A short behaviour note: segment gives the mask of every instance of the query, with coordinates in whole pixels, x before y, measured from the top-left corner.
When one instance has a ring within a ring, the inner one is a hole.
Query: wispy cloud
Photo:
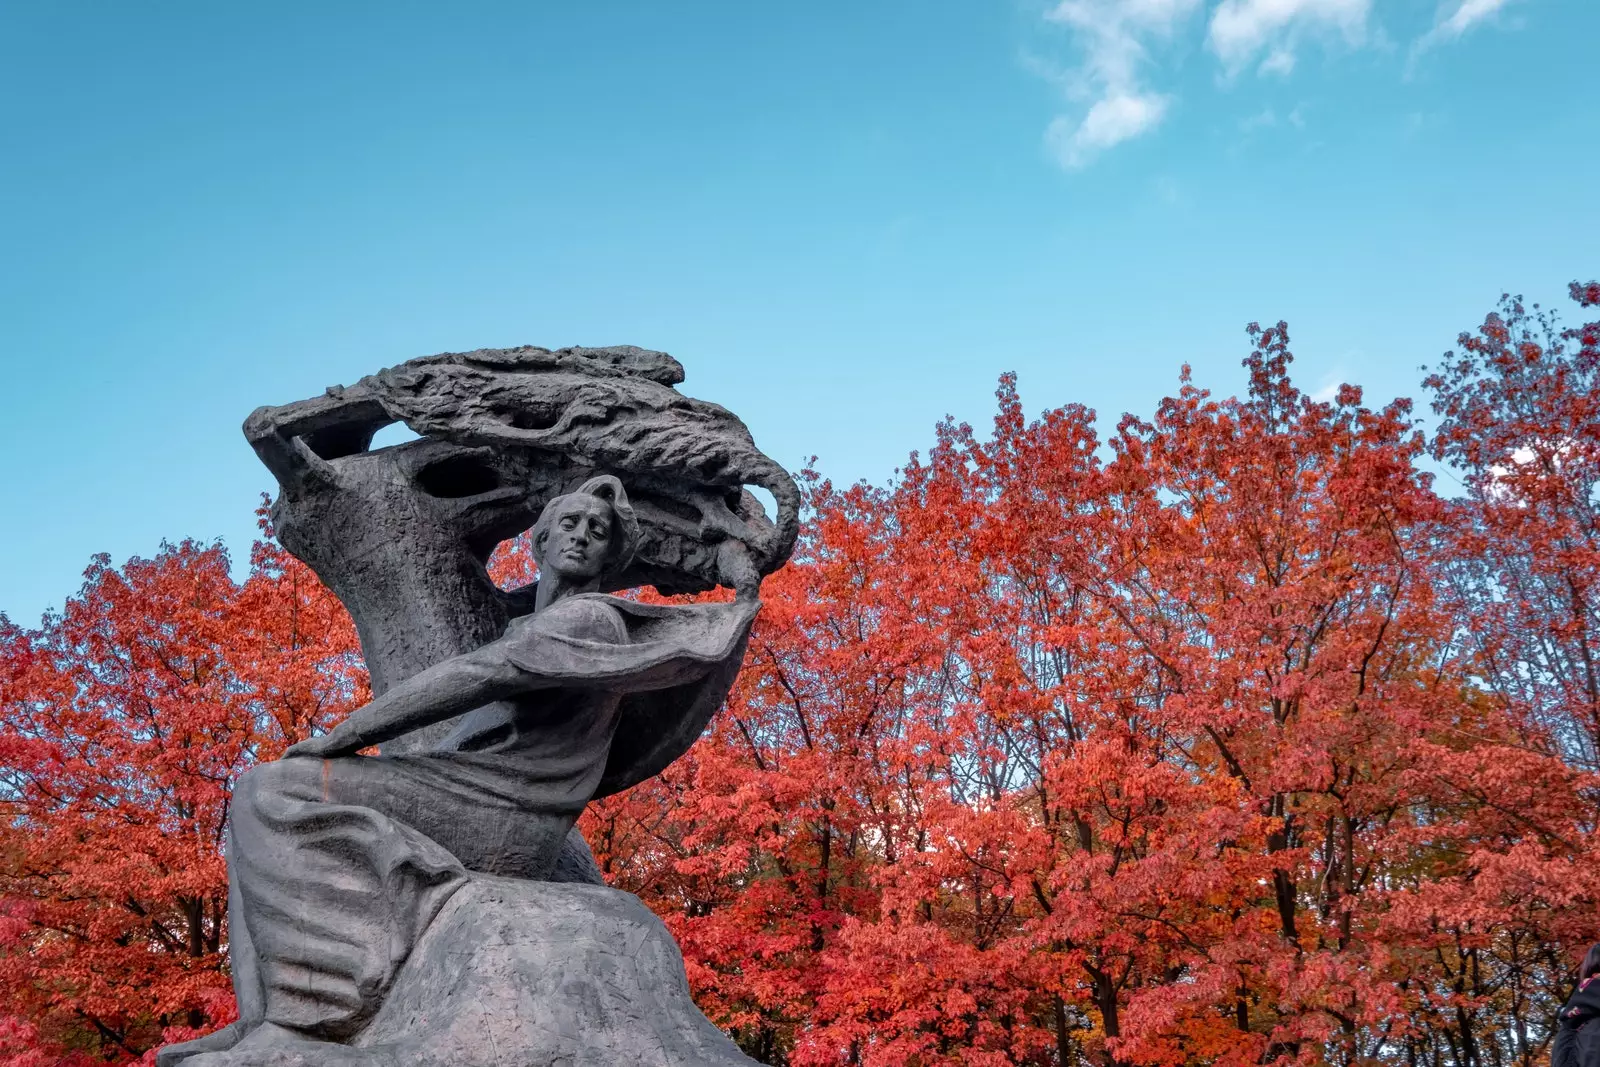
[[[1287,76],[1292,73],[1296,64],[1296,57],[1292,49],[1280,47],[1272,50],[1259,66],[1258,71],[1262,75],[1273,74]]]
[[[1178,105],[1178,97],[1163,81],[1162,61],[1203,41],[1229,81],[1252,69],[1257,76],[1288,80],[1295,74],[1302,50],[1324,42],[1347,48],[1382,47],[1389,38],[1374,16],[1375,0],[1052,0],[1044,19],[1070,34],[1071,61],[1063,67],[1032,61],[1033,69],[1056,85],[1065,105],[1046,127],[1045,142],[1052,157],[1067,170],[1081,169],[1112,147],[1152,133],[1168,119]],[[1427,48],[1458,38],[1502,12],[1513,0],[1438,0],[1431,27],[1413,43],[1407,67]],[[1297,128],[1304,125],[1301,107],[1272,118]],[[1403,5],[1387,0],[1382,10],[1391,16]],[[1246,121],[1245,130],[1268,124],[1259,117]]]
[[[1447,0],[1437,11],[1434,24],[1431,29],[1413,44],[1408,59],[1408,73],[1418,57],[1431,48],[1462,37],[1473,27],[1495,17],[1511,0]]]
[[[1047,128],[1046,141],[1060,163],[1070,169],[1083,166],[1105,149],[1143,134],[1158,125],[1167,110],[1169,97],[1148,93],[1123,93],[1103,97],[1095,102],[1081,120],[1058,115]]]
[[[1365,40],[1372,0],[1221,0],[1212,13],[1208,29],[1208,44],[1230,75],[1238,73],[1264,51],[1268,53],[1259,70],[1263,73],[1288,74],[1294,67],[1296,50],[1305,37],[1337,34],[1354,46]]]
[[[1346,370],[1342,364],[1337,364],[1320,378],[1318,386],[1308,395],[1311,400],[1318,403],[1330,403],[1337,399],[1345,379]]]
[[[1509,0],[1460,0],[1450,14],[1439,21],[1435,29],[1441,36],[1449,38],[1459,37],[1474,25],[1491,17],[1505,6]]]
[[[1240,130],[1249,133],[1259,129],[1274,127],[1277,123],[1277,117],[1275,111],[1271,108],[1266,108],[1255,114],[1251,115],[1240,121]]]
[[[1190,200],[1184,189],[1177,180],[1169,175],[1161,175],[1151,184],[1156,198],[1163,206],[1171,208],[1186,206]]]
[[[1171,97],[1147,87],[1144,78],[1151,46],[1170,40],[1183,23],[1201,6],[1202,0],[1061,0],[1047,15],[1048,20],[1070,29],[1080,52],[1079,63],[1059,79],[1072,109],[1055,117],[1047,130],[1046,142],[1056,159],[1068,169],[1082,167],[1105,149],[1144,134],[1159,125],[1169,109]]]

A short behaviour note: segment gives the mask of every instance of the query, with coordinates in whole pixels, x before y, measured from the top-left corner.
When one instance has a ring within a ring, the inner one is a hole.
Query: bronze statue
[[[280,761],[255,767],[238,782],[230,824],[230,960],[242,1018],[222,1032],[161,1051],[162,1067],[267,1067],[271,1065],[609,1063],[637,1046],[662,1063],[747,1063],[685,1000],[681,960],[658,944],[637,957],[654,969],[630,980],[664,990],[670,1007],[627,1002],[601,1012],[593,1028],[581,1023],[592,989],[570,1010],[527,994],[553,976],[534,972],[556,961],[519,957],[487,997],[521,1005],[531,1019],[491,1019],[478,1041],[446,1005],[429,1018],[424,993],[408,1019],[379,1018],[403,968],[412,971],[409,988],[451,988],[450,945],[421,950],[449,904],[454,926],[473,924],[483,885],[524,896],[526,914],[560,900],[609,916],[596,875],[573,825],[587,803],[651,777],[687,750],[719,707],[737,673],[756,611],[760,575],[782,563],[793,537],[716,481],[747,477],[727,459],[738,452],[703,423],[689,426],[713,461],[696,465],[693,435],[662,443],[698,403],[677,396],[668,382],[655,410],[686,406],[638,435],[643,470],[583,441],[627,430],[602,417],[569,429],[560,452],[481,441],[446,402],[415,419],[497,476],[462,487],[426,480],[441,461],[427,456],[410,483],[457,505],[458,531],[416,531],[435,551],[414,554],[406,580],[440,598],[462,582],[437,560],[454,535],[482,571],[483,524],[503,535],[517,511],[546,496],[531,538],[540,578],[533,593],[471,592],[509,617],[501,635],[394,680],[332,732],[295,744]],[[381,455],[362,448],[328,457],[312,446],[340,421],[278,413],[251,419],[303,431],[254,438],[269,464],[328,464],[319,481],[292,470],[274,512],[287,545],[307,558],[351,607],[367,651],[398,621],[390,589],[350,595],[362,577],[336,544],[307,544],[308,525],[323,537],[388,523],[395,555],[367,568],[367,580],[407,568],[407,530],[391,515],[339,512],[338,501],[363,498],[340,490],[340,460]],[[506,424],[548,392],[576,402],[588,384],[611,384],[641,349],[476,353],[415,363],[475,361],[479,405],[494,386],[519,399]],[[652,606],[606,594],[638,583],[642,574],[669,588],[734,587],[732,601]],[[381,375],[333,396],[368,424],[397,413]],[[639,509],[615,473],[594,473],[597,457],[651,487]],[[550,485],[588,469],[577,489],[549,496]],[[384,460],[390,470],[412,452],[439,447],[426,439]],[[547,1010],[559,1018],[528,1040],[528,1023]],[[637,411],[638,382],[628,382],[634,407],[613,408],[612,419]],[[618,929],[649,928],[650,919],[631,916]],[[611,362],[572,353],[623,352]],[[598,970],[615,967],[603,945]],[[642,352],[656,371],[667,357]],[[436,602],[416,614],[445,616]],[[425,750],[402,743],[427,737]]]

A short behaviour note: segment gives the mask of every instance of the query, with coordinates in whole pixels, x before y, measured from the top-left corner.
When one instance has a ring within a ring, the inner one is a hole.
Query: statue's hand
[[[331,758],[352,754],[364,746],[358,741],[342,737],[339,728],[327,734],[311,737],[290,746],[283,754],[282,759],[309,757],[309,758]]]
[[[287,759],[304,757],[327,758],[327,736],[323,735],[305,739],[289,747],[280,758]]]

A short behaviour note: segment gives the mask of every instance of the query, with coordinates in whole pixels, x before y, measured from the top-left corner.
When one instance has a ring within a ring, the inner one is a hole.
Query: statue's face
[[[588,581],[599,576],[610,552],[614,535],[614,511],[609,503],[595,496],[585,494],[567,498],[550,524],[544,548],[542,568],[569,580]]]

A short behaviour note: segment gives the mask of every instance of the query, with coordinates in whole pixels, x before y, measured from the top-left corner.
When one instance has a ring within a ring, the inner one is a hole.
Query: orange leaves
[[[608,858],[617,879],[675,918],[703,1004],[773,1063],[1047,1063],[1078,1056],[1142,1063],[1356,1060],[1438,1049],[1529,1019],[1549,974],[1528,963],[1527,948],[1583,929],[1587,895],[1555,893],[1575,861],[1558,847],[1588,803],[1557,761],[1531,747],[1477,684],[1458,640],[1464,618],[1448,592],[1463,563],[1439,538],[1451,515],[1417,465],[1424,444],[1405,401],[1367,410],[1356,387],[1315,403],[1292,384],[1286,328],[1256,329],[1247,396],[1220,401],[1188,383],[1147,422],[1125,417],[1103,451],[1090,412],[1070,406],[1027,420],[1007,376],[991,438],[949,422],[888,490],[809,483],[810,527],[796,562],[769,582],[745,677],[719,724],[683,764],[652,785]],[[1458,991],[1464,973],[1515,998]]]
[[[5,623],[0,639],[0,764],[5,768],[0,793],[9,817],[0,832],[0,988],[5,1002],[24,1015],[40,1048],[83,1047],[114,1058],[134,1056],[159,1043],[166,1028],[210,1028],[231,1018],[233,1006],[224,966],[226,878],[221,849],[231,781],[247,767],[340,715],[366,692],[352,627],[338,602],[298,564],[269,544],[257,545],[249,578],[237,585],[221,547],[184,542],[115,570],[103,557],[90,566],[82,592],[32,632]]]
[[[1368,409],[1354,385],[1316,402],[1293,385],[1287,327],[1252,327],[1245,396],[1217,399],[1189,379],[1147,419],[1124,416],[1102,442],[1093,412],[1071,405],[1028,418],[1011,375],[1001,379],[991,434],[947,421],[892,486],[841,488],[805,473],[806,528],[793,564],[768,579],[744,674],[704,740],[660,777],[591,806],[581,824],[608,879],[656,908],[680,942],[699,1003],[762,1062],[816,1065],[1533,1063],[1542,1053],[1573,950],[1598,937],[1600,734],[1600,526],[1600,323],[1568,330],[1510,300],[1426,382],[1441,424],[1425,443],[1406,400]],[[270,545],[258,546],[249,581],[236,587],[218,550],[186,544],[117,571],[99,560],[81,597],[37,632],[0,622],[1,789],[18,820],[0,830],[0,984],[18,1018],[0,1019],[0,1064],[34,1067],[19,1043],[82,1044],[124,1059],[172,1029],[224,1019],[219,836],[231,776],[362,697],[353,639],[334,600]],[[1468,498],[1446,502],[1420,467],[1425,447],[1464,476]],[[533,576],[515,545],[493,562],[507,585]],[[1572,289],[1585,306],[1600,303],[1594,284]]]

